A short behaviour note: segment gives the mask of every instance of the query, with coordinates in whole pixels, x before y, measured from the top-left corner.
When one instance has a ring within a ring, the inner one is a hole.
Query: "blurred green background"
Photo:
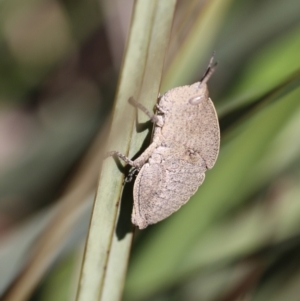
[[[204,184],[186,205],[168,219],[143,231],[136,231],[124,293],[124,300],[159,301],[205,301],[300,300],[300,185],[300,2],[296,0],[187,0],[178,0],[173,25],[161,88],[162,93],[175,86],[193,83],[199,80],[212,53],[216,49],[217,70],[209,83],[210,95],[216,106],[221,125],[221,151],[215,167],[207,173]],[[77,284],[77,277],[91,212],[93,195],[101,165],[100,155],[111,113],[132,13],[133,1],[29,0],[24,1],[2,0],[0,4],[0,297],[9,287],[13,291],[16,277],[25,265],[37,244],[44,243],[38,238],[53,217],[51,236],[56,235],[63,237],[51,251],[40,259],[38,266],[51,262],[51,267],[39,275],[39,285],[30,295],[29,300],[72,300]],[[56,216],[56,212],[66,203],[65,215]],[[43,240],[50,239],[45,232]]]

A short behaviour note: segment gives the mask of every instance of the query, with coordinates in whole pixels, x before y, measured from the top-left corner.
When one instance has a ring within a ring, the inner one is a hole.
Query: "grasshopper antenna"
[[[200,84],[204,84],[207,83],[210,78],[214,72],[217,66],[217,62],[214,62],[215,55],[215,51],[214,51],[211,58],[209,62],[209,64],[203,76],[200,81]]]

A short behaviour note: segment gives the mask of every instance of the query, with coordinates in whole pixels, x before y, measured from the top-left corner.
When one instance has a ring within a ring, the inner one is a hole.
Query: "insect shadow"
[[[131,221],[131,214],[133,206],[133,188],[135,177],[129,180],[130,174],[131,166],[127,165],[124,168],[119,159],[120,158],[114,157],[117,166],[120,171],[125,174],[125,178],[124,185],[120,202],[120,209],[116,229],[116,235],[118,240],[122,240],[127,234],[133,232],[134,227]],[[139,151],[135,155],[132,159],[135,159],[140,156],[149,145],[151,140],[153,124],[150,120],[144,123],[139,123],[138,118],[138,111],[136,108],[136,131],[139,133],[144,131],[148,129],[147,135]]]

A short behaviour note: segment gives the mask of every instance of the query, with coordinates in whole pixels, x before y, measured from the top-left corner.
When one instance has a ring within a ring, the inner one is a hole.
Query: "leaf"
[[[149,107],[153,106],[157,98],[163,64],[164,56],[171,28],[172,21],[176,0],[168,1],[138,0],[135,4],[129,38],[120,78],[111,128],[111,139],[109,146],[111,150],[117,150],[124,154],[134,154],[139,148],[146,134],[136,135],[134,127],[134,109],[128,105],[128,99],[132,97]],[[122,191],[123,176],[112,159],[108,159],[103,165],[93,212],[86,248],[77,300],[83,301],[104,300],[119,300],[121,296],[132,237],[132,226],[127,226],[127,232],[120,234],[117,227],[118,223],[117,217],[120,205],[120,198]],[[128,218],[129,210],[125,218],[128,223]],[[119,217],[123,216],[121,211]]]
[[[243,72],[239,78],[238,82],[233,86],[232,90],[226,98],[218,108],[218,112],[223,115],[224,113],[232,110],[232,109],[242,105],[251,103],[274,88],[290,78],[293,78],[294,73],[299,76],[300,64],[298,58],[298,52],[300,45],[300,27],[298,26],[291,31],[288,35],[281,36],[274,42],[270,43],[250,60],[246,65]]]

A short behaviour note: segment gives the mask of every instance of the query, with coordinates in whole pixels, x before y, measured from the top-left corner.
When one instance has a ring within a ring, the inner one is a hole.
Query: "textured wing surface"
[[[187,202],[204,180],[205,176],[206,166],[204,161],[200,156],[192,160],[182,159],[182,156],[171,156],[171,158],[164,160],[159,164],[152,164],[148,163],[144,165],[137,177],[134,187],[134,208],[132,218],[132,222],[140,227],[141,229],[147,227],[147,225],[156,223],[164,219],[176,211]]]
[[[162,97],[160,105],[166,112],[164,116],[165,120],[165,124],[162,128],[162,134],[168,142],[184,145],[187,149],[191,149],[200,153],[202,157],[206,162],[207,168],[212,168],[218,156],[220,143],[220,134],[218,118],[212,101],[208,96],[204,97],[196,106],[188,101],[199,95],[199,82],[190,86],[185,86],[176,88],[169,91]]]

